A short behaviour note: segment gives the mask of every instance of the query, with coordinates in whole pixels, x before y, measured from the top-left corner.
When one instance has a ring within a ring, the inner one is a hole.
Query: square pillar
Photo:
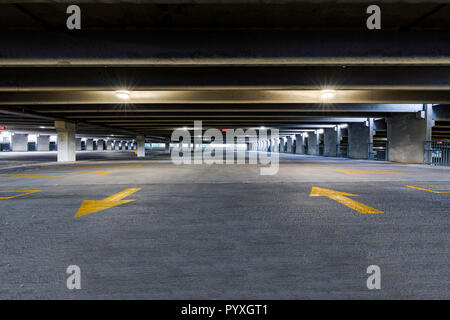
[[[308,154],[311,155],[318,155],[319,153],[319,134],[315,131],[313,132],[308,132]]]
[[[24,152],[28,151],[28,134],[18,134],[16,133],[11,136],[12,144],[12,151],[15,152]]]
[[[55,121],[55,128],[57,132],[58,153],[57,158],[57,162],[72,162],[76,160],[76,145],[75,140],[76,128],[76,124],[71,122],[65,121]]]
[[[104,141],[103,139],[99,139],[97,142],[97,151],[103,151],[104,149]]]
[[[338,142],[338,133],[337,128],[326,128],[324,131],[324,156],[331,157],[336,157],[336,150]]]
[[[136,137],[137,147],[137,157],[145,157],[145,137],[143,136],[138,136]]]
[[[369,159],[369,143],[373,143],[373,121],[369,119],[369,121],[361,123],[350,123],[348,127],[348,136],[349,154],[349,158],[360,159]]]
[[[50,136],[48,135],[39,135],[37,138],[37,151],[49,151],[50,149]]]
[[[296,154],[304,154],[304,138],[303,134],[297,134],[296,137]]]
[[[388,153],[388,157],[389,161],[405,163],[424,163],[424,141],[431,140],[431,130],[434,125],[434,122],[432,118],[432,105],[424,105],[424,110],[416,113],[398,114],[394,114],[390,117],[387,120]]]
[[[166,140],[165,143],[165,152],[170,152],[170,140]],[[201,146],[199,143],[199,147],[201,150]]]
[[[288,136],[290,137],[287,137],[287,148],[286,152],[289,153],[293,153],[293,141],[292,137]]]
[[[106,150],[111,151],[112,149],[112,140],[107,140],[106,143]]]
[[[93,139],[86,139],[86,151],[93,151],[94,149]]]
[[[80,151],[82,150],[81,141],[82,139],[81,138],[77,138],[75,139],[76,147],[76,151]]]

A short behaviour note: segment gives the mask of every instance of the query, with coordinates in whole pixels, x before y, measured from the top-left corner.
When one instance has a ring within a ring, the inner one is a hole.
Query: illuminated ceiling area
[[[450,102],[450,6],[441,1],[415,1],[406,6],[383,0],[383,31],[368,32],[364,23],[366,4],[353,1],[337,4],[333,1],[294,1],[287,7],[274,1],[220,4],[213,1],[175,1],[171,4],[160,5],[127,0],[127,5],[98,3],[86,0],[82,5],[83,18],[82,31],[68,32],[60,21],[66,17],[64,1],[42,1],[38,3],[0,4],[0,126],[10,130],[33,130],[37,132],[52,130],[55,119],[77,122],[77,133],[134,136],[143,134],[162,139],[169,137],[174,129],[193,126],[194,120],[202,120],[204,128],[237,128],[270,127],[287,134],[365,121],[369,118],[386,118],[394,113],[420,111],[423,104],[436,104],[436,124],[445,135],[450,125],[448,106]]]

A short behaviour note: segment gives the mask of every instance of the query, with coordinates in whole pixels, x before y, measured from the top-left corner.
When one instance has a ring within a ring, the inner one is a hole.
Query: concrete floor
[[[257,165],[173,165],[164,153],[152,153],[146,160],[136,160],[131,152],[78,153],[79,164],[73,165],[47,164],[57,158],[55,153],[0,154],[0,191],[41,190],[34,193],[0,201],[0,299],[101,299],[105,298],[144,299],[361,299],[450,298],[450,193],[438,193],[429,191],[450,191],[450,169],[412,165],[295,155],[282,155],[278,175],[262,177]],[[84,200],[101,200],[128,188],[142,188],[125,199],[137,200],[82,217],[73,218]],[[384,212],[380,214],[362,214],[328,197],[310,197],[311,187],[327,188],[359,195],[350,198]],[[366,286],[366,267],[374,264],[381,267],[381,290],[368,290]],[[67,265],[78,265],[81,269],[81,290],[70,291],[66,287]],[[435,185],[424,190],[410,188],[405,185]],[[19,193],[3,192],[4,198]]]

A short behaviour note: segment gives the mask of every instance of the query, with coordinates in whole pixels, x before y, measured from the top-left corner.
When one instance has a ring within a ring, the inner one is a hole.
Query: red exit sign
[[[7,128],[4,126],[0,126],[0,130],[5,130]]]

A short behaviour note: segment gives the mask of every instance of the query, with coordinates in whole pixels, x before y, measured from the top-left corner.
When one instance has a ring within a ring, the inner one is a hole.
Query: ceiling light
[[[124,100],[128,100],[130,98],[130,94],[128,90],[119,90],[115,92],[116,96],[120,99]]]
[[[321,94],[320,96],[321,100],[330,100],[334,98],[335,96],[335,92],[334,90],[326,89],[328,90],[323,90],[322,89]]]

